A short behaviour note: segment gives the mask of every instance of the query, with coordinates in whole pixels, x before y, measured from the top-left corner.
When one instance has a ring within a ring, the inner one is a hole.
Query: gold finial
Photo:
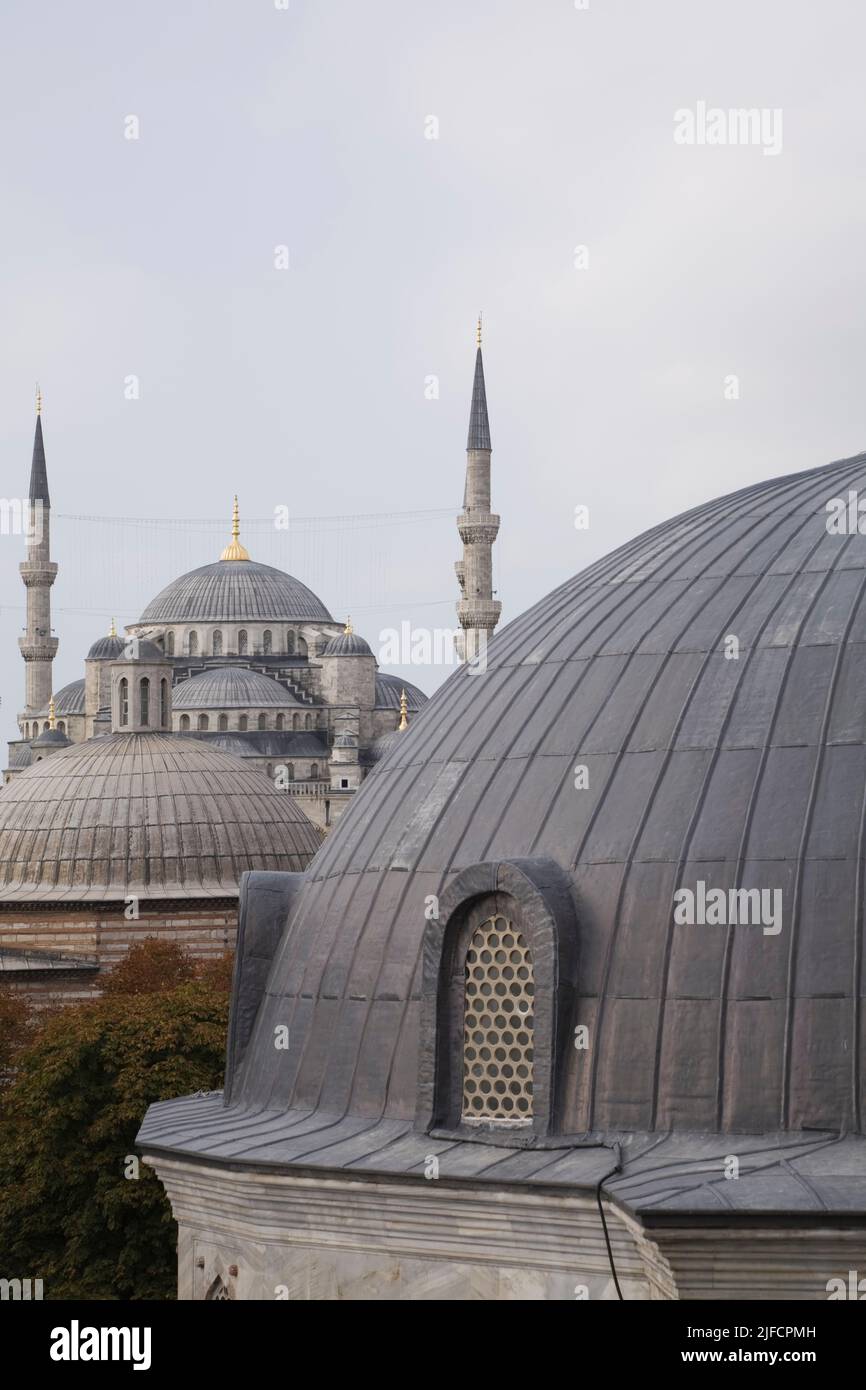
[[[234,498],[232,518],[232,539],[230,544],[221,552],[220,560],[243,561],[249,561],[250,557],[248,552],[240,543],[239,539],[240,529],[238,498],[236,494]]]
[[[398,731],[403,731],[408,728],[408,702],[405,689],[402,689],[400,699],[400,722],[398,726]]]
[[[477,346],[480,348],[482,344],[482,315],[480,311],[479,314],[477,323],[476,340]]]
[[[115,618],[112,617],[109,631],[108,636],[112,638],[117,637],[116,622]]]
[[[36,415],[40,417],[42,409],[42,392],[37,381],[36,388]]]
[[[53,694],[52,695],[49,702],[49,729],[53,731],[56,729],[56,717],[55,702]]]
[[[344,635],[352,635],[353,631],[350,615],[347,619],[344,629]]]

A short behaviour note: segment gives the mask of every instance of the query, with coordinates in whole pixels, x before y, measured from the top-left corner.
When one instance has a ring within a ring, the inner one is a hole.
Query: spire
[[[408,702],[405,689],[402,689],[400,699],[400,722],[398,726],[398,731],[405,731],[408,727]]]
[[[246,549],[240,544],[239,538],[240,530],[238,498],[235,494],[234,499],[232,519],[232,539],[229,545],[222,551],[220,559],[224,561],[250,561],[250,556]]]
[[[37,385],[36,400],[36,424],[31,468],[29,498],[31,502],[41,501],[44,506],[50,505],[41,416],[42,404],[42,395],[41,391]]]
[[[476,336],[477,349],[467,445],[467,450],[491,450],[491,445],[481,344],[482,328],[482,320],[479,314]]]
[[[344,635],[352,635],[353,629],[350,615],[347,619],[344,629]]]
[[[52,731],[56,729],[56,713],[54,697],[52,693],[49,703],[49,727]]]
[[[112,638],[117,637],[116,622],[115,618],[112,618],[108,636]]]

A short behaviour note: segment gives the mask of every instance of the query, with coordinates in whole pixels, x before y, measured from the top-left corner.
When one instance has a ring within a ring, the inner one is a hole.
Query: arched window
[[[312,729],[312,716],[308,713],[305,717],[304,728],[308,731]]]
[[[239,716],[238,725],[239,731],[247,731],[248,727],[248,718],[246,714]]]
[[[149,725],[149,706],[150,684],[149,678],[144,677],[140,680],[139,687],[139,723],[144,726]]]
[[[286,637],[286,650],[287,654],[292,655],[295,653],[295,635],[293,631],[289,630]]]
[[[244,629],[238,632],[238,655],[243,656],[247,655],[248,645],[248,634]]]
[[[223,635],[221,631],[215,630],[212,637],[212,652],[214,656],[221,656],[223,653]]]
[[[516,1122],[530,1123],[533,1116],[534,1008],[535,983],[532,955],[523,935],[509,918],[494,913],[474,930],[465,956],[464,979],[462,1118],[463,1123]]]
[[[65,735],[66,729],[65,721],[61,720],[57,722],[57,730]]]
[[[190,719],[188,715],[185,714],[181,716],[180,723],[180,730],[183,732],[189,731],[190,727]]]
[[[308,648],[305,639],[299,635],[297,639],[297,654],[300,656],[306,657],[308,653]]]
[[[265,713],[260,713],[258,716],[258,729],[262,730],[266,729],[267,725],[267,718]]]
[[[122,677],[119,683],[119,722],[122,727],[128,724],[129,711],[128,700],[128,681],[126,677]]]
[[[166,654],[173,657],[175,653],[175,635],[173,631],[169,631],[166,635]]]
[[[312,780],[318,778],[318,764],[313,762],[310,767],[310,776]]]
[[[295,780],[295,769],[293,763],[287,763],[287,774],[288,780],[293,781]]]
[[[188,639],[188,649],[189,655],[193,656],[198,654],[198,635],[196,631],[190,631]]]
[[[277,713],[275,721],[275,728],[278,730],[283,730],[284,726],[284,715],[281,713]]]
[[[300,717],[298,714],[294,714],[292,718],[292,727],[293,731],[300,731]]]
[[[270,654],[272,650],[272,634],[270,630],[265,630],[263,634],[263,654]]]
[[[267,776],[272,779],[273,776],[273,765],[269,762],[267,765]]]
[[[160,724],[164,728],[168,725],[169,719],[169,699],[168,682],[166,678],[162,678],[160,688]]]
[[[226,714],[220,714],[218,720],[218,731],[228,731],[228,718]]]
[[[45,721],[43,725],[43,732],[48,732],[50,727],[49,721]],[[126,722],[126,720],[121,722]]]
[[[198,718],[198,731],[207,731],[209,728],[209,718],[207,714],[201,713]]]

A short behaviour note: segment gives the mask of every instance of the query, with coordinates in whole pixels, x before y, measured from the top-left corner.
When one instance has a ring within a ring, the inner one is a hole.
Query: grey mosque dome
[[[299,705],[297,698],[275,679],[248,668],[233,667],[209,669],[178,684],[173,690],[173,705],[176,710],[191,709],[219,709],[257,707],[273,707],[284,708]]]
[[[340,634],[328,641],[320,654],[325,657],[342,656],[373,656],[372,650],[365,639],[348,628],[344,633]]]
[[[189,572],[168,584],[147,606],[141,616],[141,623],[293,621],[304,620],[333,622],[326,607],[305,584],[283,571],[248,559],[222,559]]]
[[[67,684],[57,691],[54,697],[56,714],[62,716],[85,714],[85,680],[81,678]],[[49,714],[47,704],[44,709],[37,712],[40,716]]]
[[[314,1129],[336,1120],[359,1128],[391,1123],[395,1145],[427,1115],[435,1071],[426,955],[430,956],[429,894],[444,906],[507,888],[559,931],[558,998],[564,1011],[549,1042],[558,1134],[635,1131],[862,1133],[865,1072],[860,1018],[866,956],[861,905],[866,781],[866,535],[828,533],[826,503],[855,489],[866,495],[866,454],[724,496],[652,529],[563,584],[491,640],[485,674],[457,670],[397,740],[291,893],[287,924],[264,988],[254,992],[258,1011],[243,1048],[236,1039],[224,1121],[232,1155],[286,1160],[315,1149]],[[673,894],[702,880],[712,887],[782,891],[779,933],[758,926],[673,925]],[[195,1148],[196,1138],[168,1125],[155,1147]],[[292,1028],[292,1053],[276,1054],[273,1029],[283,1022]],[[588,1054],[569,1045],[581,1023],[593,1034]],[[321,1165],[337,1152],[325,1127]]]
[[[321,835],[291,798],[277,792],[265,774],[202,742],[158,733],[114,733],[62,748],[21,772],[0,794],[0,901],[26,902],[120,901],[130,892],[146,898],[211,898],[236,895],[240,875],[251,869],[302,869],[319,846]]]
[[[86,659],[110,661],[116,660],[124,654],[128,641],[115,633],[96,639],[88,651]]]
[[[375,682],[375,704],[377,709],[392,709],[396,711],[400,709],[401,694],[404,690],[407,698],[407,707],[410,712],[417,713],[426,705],[428,698],[418,687],[400,677],[377,671]]]

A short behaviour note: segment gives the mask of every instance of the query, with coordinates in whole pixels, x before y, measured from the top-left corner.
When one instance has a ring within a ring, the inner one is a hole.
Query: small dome
[[[70,746],[71,741],[60,729],[49,729],[40,734],[31,742],[30,747],[34,749],[49,748],[61,748]]]
[[[190,572],[173,581],[146,607],[140,619],[141,623],[290,621],[307,620],[333,622],[331,616],[318,598],[300,581],[278,569],[254,561],[229,559],[215,562]]]
[[[237,895],[240,875],[250,869],[302,871],[319,847],[321,835],[292,798],[278,791],[264,774],[204,742],[161,733],[117,733],[70,745],[33,764],[0,790],[0,900],[119,900],[131,893],[150,898],[202,898]]]
[[[426,703],[428,698],[419,688],[399,677],[378,672],[375,683],[375,700],[377,709],[391,709],[399,711],[402,690],[406,691],[408,712],[418,712]]]
[[[123,654],[126,646],[126,639],[116,635],[98,638],[90,648],[87,655],[87,660],[114,660]]]
[[[262,707],[286,708],[299,706],[297,699],[275,679],[245,667],[228,667],[207,670],[177,685],[173,691],[173,709],[216,709]]]
[[[366,762],[371,765],[379,764],[402,735],[402,731],[394,730],[389,733],[378,737],[372,742],[367,751]]]
[[[373,656],[372,650],[364,638],[353,632],[344,632],[330,640],[321,652],[322,657],[343,656]]]
[[[139,638],[136,646],[132,647],[126,653],[127,643],[123,644],[122,650],[118,659],[128,659],[143,662],[167,662],[166,654],[158,644],[148,639]],[[127,641],[135,641],[134,638]]]
[[[353,734],[344,732],[337,735],[334,740],[334,748],[356,748],[358,745],[358,738]]]

